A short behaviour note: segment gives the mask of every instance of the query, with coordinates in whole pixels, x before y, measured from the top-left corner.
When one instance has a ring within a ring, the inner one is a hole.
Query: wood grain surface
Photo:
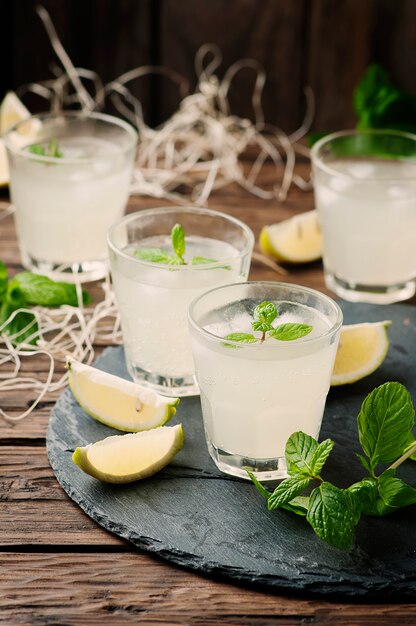
[[[408,626],[416,624],[416,604],[355,604],[343,602],[342,598],[330,601],[286,596],[212,579],[170,565],[155,557],[135,550],[128,544],[97,526],[65,495],[55,479],[46,457],[45,436],[49,412],[57,394],[48,397],[31,416],[15,426],[0,421],[0,625],[101,626],[106,623],[121,624],[262,625],[273,624],[298,626],[308,624],[325,625],[334,623],[347,626],[393,625]],[[233,186],[217,192],[210,198],[209,207],[228,212],[246,221],[258,236],[261,226],[313,208],[313,194],[293,189],[286,203],[260,201]],[[21,269],[12,217],[0,220],[0,258],[6,260],[12,274]],[[307,285],[325,291],[321,263],[291,269],[284,280]],[[33,398],[29,392],[1,393],[0,406],[15,414],[22,411]],[[279,276],[255,261],[249,277],[276,280]],[[130,200],[129,210],[161,205],[161,200],[134,197]],[[42,377],[46,364],[34,357],[25,363],[25,370]],[[263,178],[265,184],[273,178],[272,171],[265,171]],[[298,172],[308,175],[308,166],[304,164]],[[91,285],[93,293],[98,297],[99,287]]]

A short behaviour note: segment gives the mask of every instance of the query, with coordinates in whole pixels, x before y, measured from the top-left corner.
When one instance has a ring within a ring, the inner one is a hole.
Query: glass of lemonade
[[[10,169],[11,199],[16,208],[15,217],[22,262],[26,268],[57,278],[91,280],[102,278],[108,271],[106,236],[109,226],[123,214],[127,200],[137,141],[137,133],[129,124],[114,117],[93,113],[74,112],[39,115],[20,122],[6,134],[5,139]]]
[[[142,211],[125,217],[111,227],[108,237],[111,271],[115,294],[120,313],[127,367],[133,380],[151,386],[162,394],[174,396],[196,395],[199,391],[196,382],[187,319],[187,312],[190,302],[203,292],[220,285],[247,280],[254,241],[253,233],[245,224],[230,216],[206,209],[161,207]],[[184,265],[173,265],[145,260],[136,256],[145,250],[153,249],[172,254],[171,231],[178,223],[185,233]],[[199,264],[191,264],[196,259],[205,261]]]
[[[342,322],[342,311],[332,299],[316,291],[304,287],[274,282],[249,282],[216,288],[198,297],[190,306],[189,319],[197,379],[199,385],[206,438],[209,452],[219,469],[228,474],[247,478],[245,467],[250,468],[259,480],[273,480],[286,477],[285,450],[286,441],[293,432],[302,431],[314,437],[319,434]],[[261,341],[261,332],[252,330],[253,312],[263,301],[273,304],[277,312],[273,327],[289,324],[304,324],[312,327],[307,335],[294,340],[278,340],[271,336]],[[228,339],[237,333],[256,335],[256,343],[246,343]]]
[[[339,132],[325,137],[314,145],[311,152],[316,203],[323,236],[323,256],[326,284],[337,294],[347,300],[380,303],[391,303],[412,297],[415,292],[416,264],[416,135],[397,131],[370,130]]]

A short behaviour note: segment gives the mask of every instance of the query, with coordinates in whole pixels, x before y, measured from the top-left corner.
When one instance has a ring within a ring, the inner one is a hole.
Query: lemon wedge
[[[13,126],[19,122],[30,117],[31,113],[24,105],[14,92],[8,92],[0,105],[0,135],[2,135]],[[25,124],[23,129],[20,130],[19,133],[13,132],[12,141],[19,147],[27,145],[39,129],[40,122],[32,119],[32,123]],[[0,138],[0,186],[5,186],[10,182],[7,156],[4,141]]]
[[[373,323],[362,323],[351,325],[346,325],[341,328],[340,339],[331,380],[331,386],[336,386],[353,383],[367,376],[376,370],[383,362],[387,354],[389,346],[388,331],[391,321],[381,321]]]
[[[314,261],[318,259],[322,256],[322,237],[319,225],[317,211],[313,210],[293,217],[275,224],[264,226],[260,234],[259,241],[259,245],[262,252],[278,261],[290,263],[302,263]]]
[[[77,447],[72,457],[73,462],[88,474],[99,480],[111,483],[126,483],[145,478],[152,475],[170,463],[179,450],[183,447],[183,432],[181,424],[173,427],[161,427],[150,431],[132,434],[110,436],[98,442],[82,447]]]
[[[162,396],[153,390],[79,362],[68,356],[65,364],[69,372],[69,385],[76,399],[85,411],[98,421],[106,425],[122,431],[135,432],[152,429],[164,425],[176,412],[176,407],[179,403],[179,398],[170,398]]]

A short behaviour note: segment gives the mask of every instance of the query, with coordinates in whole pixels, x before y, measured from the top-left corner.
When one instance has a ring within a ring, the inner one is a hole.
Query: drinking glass
[[[416,135],[397,131],[381,130],[353,131],[335,133],[323,138],[313,146],[311,153],[316,203],[323,236],[323,259],[326,285],[345,300],[379,303],[391,303],[412,297],[415,293],[416,257]]]
[[[111,224],[123,214],[127,200],[137,141],[137,133],[129,124],[115,117],[93,113],[74,112],[38,115],[20,122],[6,134],[5,141],[9,161],[11,196],[15,209],[16,226],[22,262],[27,269],[59,279],[70,280],[74,278],[84,281],[102,278],[108,270],[106,235]]]
[[[302,431],[314,437],[319,435],[326,398],[329,388],[342,320],[341,310],[331,298],[305,287],[275,282],[248,282],[215,288],[194,300],[189,309],[189,319],[197,379],[199,384],[206,439],[210,455],[220,470],[226,473],[244,478],[248,477],[244,468],[248,467],[261,480],[273,480],[286,477],[285,445],[292,432]],[[251,334],[254,308],[264,301],[274,303],[278,313],[274,324],[299,323],[312,325],[312,331],[302,338],[290,341],[280,341],[268,336],[263,342],[245,343],[224,339],[230,334],[241,332]]]
[[[254,240],[253,232],[244,224],[231,216],[206,209],[163,207],[141,211],[123,218],[110,229],[108,239],[111,271],[115,294],[120,313],[127,367],[130,374],[134,380],[150,386],[165,395],[176,396],[194,395],[199,392],[195,377],[187,320],[187,310],[190,303],[197,296],[215,286],[247,279]],[[180,224],[186,233],[186,258],[188,263],[184,265],[169,265],[148,261],[135,257],[135,250],[142,248],[161,248],[171,253],[170,233],[175,224]],[[195,265],[188,262],[195,257],[204,257],[212,262]]]

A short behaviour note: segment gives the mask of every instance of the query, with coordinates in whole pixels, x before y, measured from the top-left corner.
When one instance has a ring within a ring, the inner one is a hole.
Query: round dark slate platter
[[[156,553],[170,562],[204,572],[280,591],[381,599],[414,599],[416,592],[416,506],[411,507],[382,518],[364,518],[359,523],[354,547],[346,553],[326,545],[317,538],[304,519],[284,511],[268,512],[264,500],[250,483],[221,474],[210,459],[205,444],[199,398],[184,398],[172,423],[182,422],[185,434],[185,445],[170,466],[151,478],[125,486],[114,486],[101,483],[83,473],[70,459],[75,447],[99,440],[116,432],[90,418],[76,402],[68,388],[56,403],[51,415],[47,438],[49,460],[57,479],[70,497],[93,519],[106,529],[128,540],[141,549]],[[352,386],[330,389],[320,438],[332,437],[337,444],[326,466],[325,478],[345,487],[362,476],[361,467],[354,454],[359,448],[356,430],[356,417],[363,398],[376,386],[392,379],[405,384],[416,402],[416,309],[408,305],[377,306],[342,303],[345,323],[390,319],[394,322],[389,332],[391,343],[388,357],[378,371]],[[95,364],[99,368],[127,378],[122,348],[108,348]],[[416,486],[416,463],[407,462],[400,469],[400,476]]]

